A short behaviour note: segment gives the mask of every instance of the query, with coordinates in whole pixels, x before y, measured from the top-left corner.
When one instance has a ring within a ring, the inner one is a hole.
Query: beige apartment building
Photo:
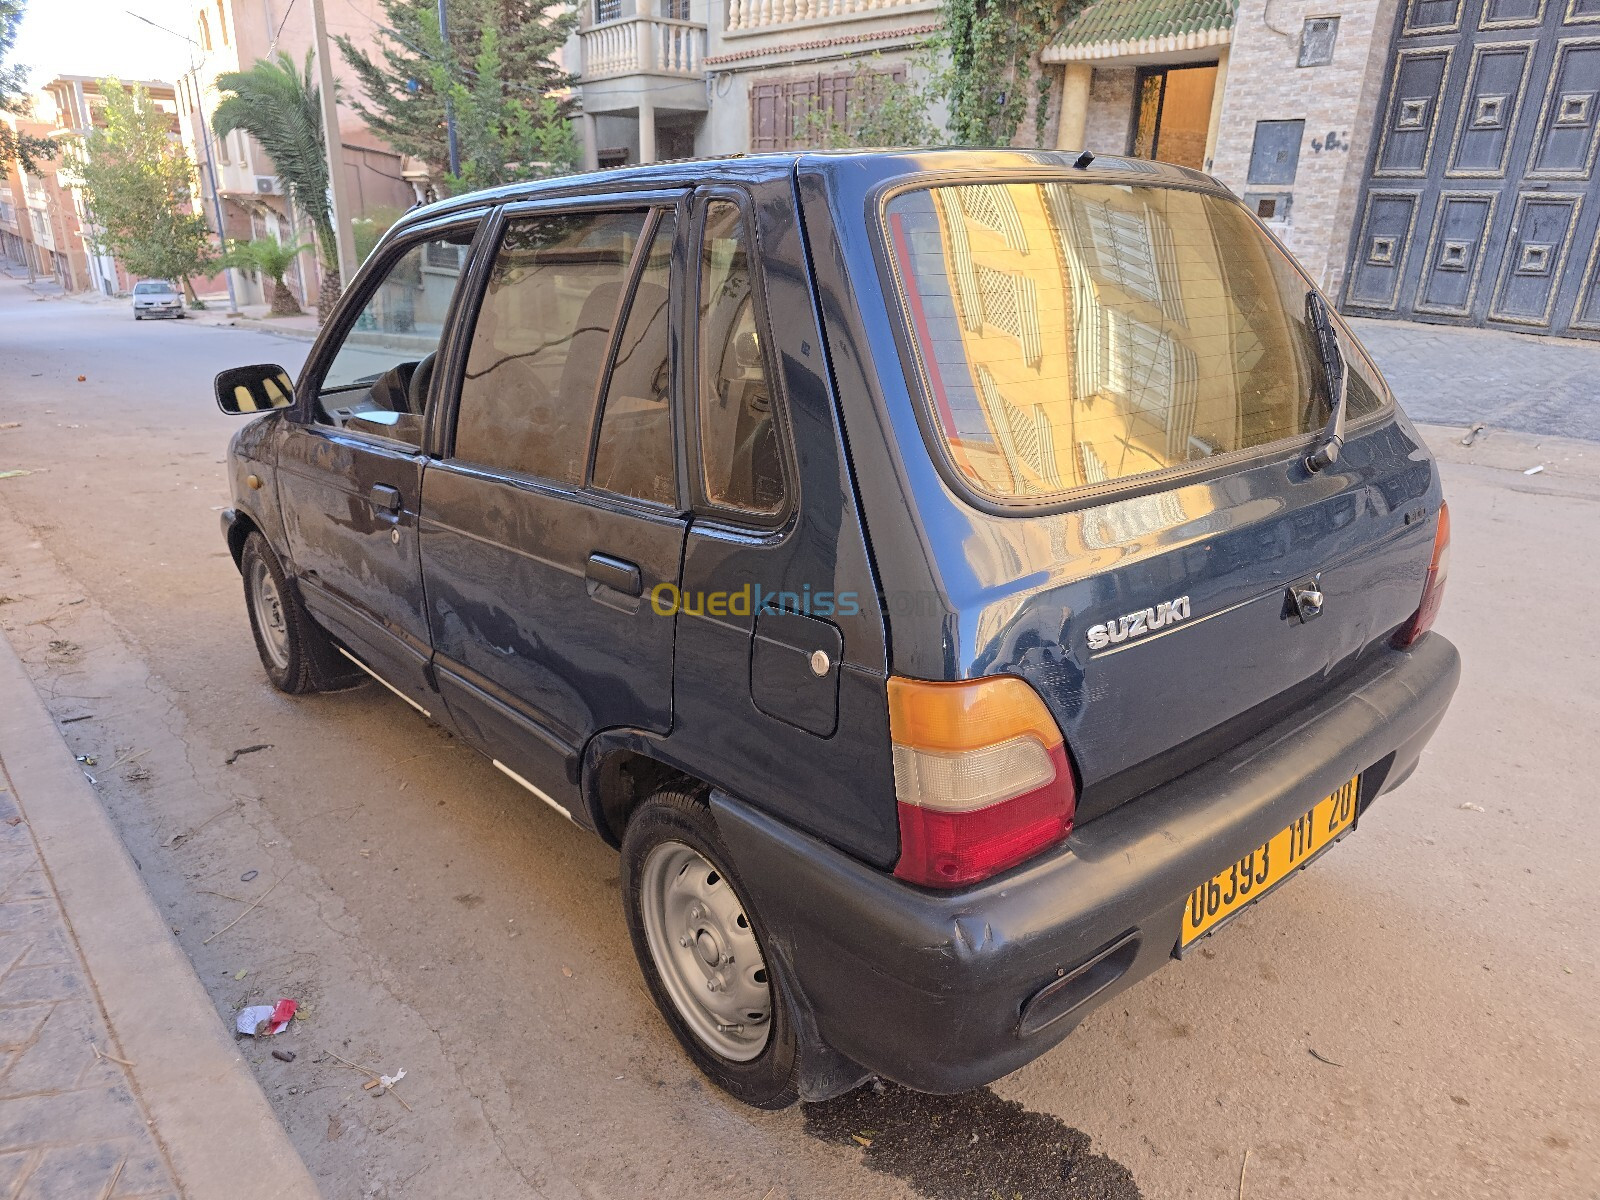
[[[580,25],[565,53],[565,62],[579,77],[585,154],[590,168],[704,155],[796,148],[808,142],[808,113],[819,107],[842,118],[861,69],[901,77],[915,70],[923,43],[940,28],[940,0],[580,0]]]
[[[1600,0],[1099,0],[1067,21],[1041,55],[1041,69],[1055,74],[1045,145],[1174,162],[1213,174],[1244,199],[1347,312],[1600,339],[1600,192],[1594,172],[1600,145]],[[925,42],[941,28],[939,0],[581,0],[580,25],[566,53],[578,76],[589,166],[799,147],[808,142],[807,114],[817,108],[842,113],[858,70],[914,73]],[[1033,144],[1035,123],[1028,120],[1016,144]]]
[[[243,69],[282,50],[302,66],[312,42],[310,5],[296,0],[188,0],[188,24],[176,28],[190,42],[191,66],[178,80],[177,93],[184,143],[200,171],[208,222],[217,225],[213,187],[221,205],[223,232],[230,240],[272,237],[284,242],[309,242],[312,238],[302,214],[295,213],[268,155],[241,131],[218,140],[209,125],[220,98],[215,81],[220,74]],[[346,103],[339,104],[339,128],[354,216],[404,209],[417,201],[426,173],[379,141]],[[326,6],[329,36],[347,35],[359,45],[370,46],[384,14],[379,0],[342,0]],[[314,304],[320,283],[315,254],[302,254],[289,284],[304,304]],[[236,299],[241,304],[266,303],[263,287],[235,272]],[[346,97],[359,86],[335,49],[334,67]],[[215,295],[224,291],[220,278],[207,288]]]

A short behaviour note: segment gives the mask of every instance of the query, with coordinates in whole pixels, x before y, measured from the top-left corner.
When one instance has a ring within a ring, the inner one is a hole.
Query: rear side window
[[[702,238],[697,328],[699,335],[699,441],[705,497],[715,505],[761,517],[778,515],[784,504],[784,482],[765,354],[756,314],[750,245],[740,207],[731,201],[714,200],[706,205]]]
[[[1004,501],[1051,500],[1078,489],[1106,486],[1243,452],[1320,429],[1328,417],[1327,401],[1306,322],[1306,280],[1236,204],[1207,193],[1165,187],[1051,182],[955,185],[903,193],[887,207],[889,246],[938,432],[959,475],[981,496]],[[1356,418],[1382,405],[1376,390],[1354,377],[1347,416]]]
[[[670,210],[657,222],[638,283],[632,295],[607,384],[592,479],[594,487],[667,505],[676,505],[677,491],[670,405],[669,283],[676,218]]]
[[[599,384],[631,263],[649,214],[644,211],[537,215],[508,221],[473,332],[460,394],[454,456],[491,468],[515,471],[567,484],[580,485],[585,472]]]

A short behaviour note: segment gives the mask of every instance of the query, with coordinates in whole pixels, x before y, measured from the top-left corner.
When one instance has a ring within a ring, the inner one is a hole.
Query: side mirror
[[[251,415],[291,407],[294,402],[294,384],[287,372],[276,364],[256,364],[224,370],[215,377],[214,386],[217,403],[222,412],[231,415]]]

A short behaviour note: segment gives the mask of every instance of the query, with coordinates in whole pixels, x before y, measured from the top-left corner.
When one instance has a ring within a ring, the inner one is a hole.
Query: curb
[[[137,868],[34,689],[9,641],[0,635],[0,742],[7,768],[112,1031],[136,1065],[129,1070],[177,1175],[180,1189],[190,1197],[228,1197],[232,1200],[317,1200],[320,1193],[275,1116],[196,975],[143,884]]]

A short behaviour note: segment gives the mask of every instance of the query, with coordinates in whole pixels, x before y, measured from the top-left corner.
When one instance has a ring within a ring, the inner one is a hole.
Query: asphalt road
[[[1600,584],[1600,446],[1495,434],[1469,451],[1440,436],[1456,534],[1442,630],[1462,647],[1467,673],[1454,707],[1414,778],[1373,810],[1354,837],[1189,957],[1129,991],[1043,1059],[976,1094],[936,1100],[887,1088],[771,1115],[747,1111],[705,1086],[671,1040],[642,988],[619,911],[616,858],[377,687],[297,700],[273,692],[258,669],[235,571],[217,531],[229,421],[212,407],[208,381],[221,366],[263,360],[298,366],[305,343],[190,323],[134,324],[121,307],[36,299],[0,277],[0,427],[0,469],[36,472],[0,480],[0,618],[100,792],[219,1010],[292,995],[306,1017],[284,1036],[292,1064],[250,1046],[262,1086],[329,1197],[744,1197],[1280,1197],[1595,1197],[1600,1173],[1600,1034],[1595,789],[1600,708],[1590,601]],[[365,1067],[407,1077],[389,1096],[362,1091]]]

